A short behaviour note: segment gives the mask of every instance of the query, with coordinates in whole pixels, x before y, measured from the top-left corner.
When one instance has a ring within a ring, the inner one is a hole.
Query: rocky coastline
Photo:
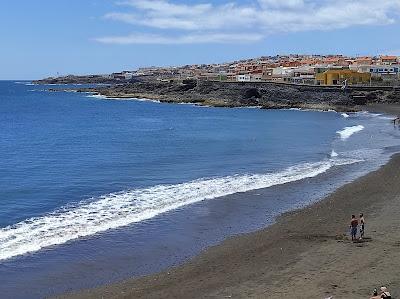
[[[326,110],[347,111],[356,111],[360,110],[359,106],[371,103],[386,103],[391,104],[400,103],[400,87],[388,87],[350,86],[344,90],[339,86],[298,85],[269,82],[230,82],[191,80],[172,81],[140,80],[140,81],[77,89],[76,92],[86,92],[103,96],[108,99],[121,98],[139,98],[156,100],[167,103],[194,103],[198,105],[221,107],[247,107],[256,106],[266,109],[279,109],[292,108]]]
[[[51,77],[39,80],[36,80],[31,83],[38,84],[58,84],[62,85],[67,84],[115,84],[120,83],[120,81],[115,79],[109,78],[99,75],[89,75],[83,76],[67,75],[69,76],[59,77]]]

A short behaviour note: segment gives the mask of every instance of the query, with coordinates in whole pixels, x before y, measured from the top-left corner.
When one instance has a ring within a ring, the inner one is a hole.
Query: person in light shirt
[[[365,230],[365,219],[362,212],[361,214],[360,212],[359,224],[360,222],[360,239],[363,239],[364,238]]]

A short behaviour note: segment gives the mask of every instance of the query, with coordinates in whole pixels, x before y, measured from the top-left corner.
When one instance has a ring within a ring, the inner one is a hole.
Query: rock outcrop
[[[332,109],[339,111],[352,111],[357,110],[357,106],[369,103],[400,103],[400,89],[393,87],[385,87],[351,86],[344,90],[339,86],[328,86],[298,85],[269,82],[226,82],[193,80],[173,81],[141,80],[141,81],[90,88],[77,89],[78,92],[90,92],[102,95],[108,98],[145,98],[158,100],[162,102],[183,103],[193,103],[212,106],[221,107],[258,106],[266,109],[297,108],[327,110]]]

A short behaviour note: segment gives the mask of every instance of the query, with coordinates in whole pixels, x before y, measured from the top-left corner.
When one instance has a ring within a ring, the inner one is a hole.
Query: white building
[[[371,76],[374,77],[396,78],[400,78],[400,65],[398,64],[396,65],[351,65],[350,68],[352,70],[363,73],[371,73]]]
[[[286,77],[287,76],[294,70],[298,68],[294,67],[277,67],[272,69],[272,76]]]
[[[251,80],[251,76],[248,74],[244,74],[242,75],[237,75],[236,77],[236,81],[241,82],[250,82]]]
[[[289,78],[291,77],[294,70],[298,68],[295,67],[277,67],[272,69],[272,75],[271,80],[278,82],[289,82]]]
[[[262,73],[258,73],[260,74],[251,74],[250,77],[250,81],[254,82],[261,81],[262,81]]]
[[[129,71],[125,71],[121,73],[124,75],[126,81],[127,80],[131,80],[133,78],[134,74],[133,72]]]
[[[315,71],[314,67],[307,66],[303,66],[296,69],[293,69],[289,74],[289,82],[299,84],[315,84]]]

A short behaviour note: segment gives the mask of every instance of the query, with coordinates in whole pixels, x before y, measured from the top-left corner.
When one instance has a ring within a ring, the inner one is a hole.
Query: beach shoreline
[[[371,293],[372,289],[383,284],[388,286],[393,294],[400,294],[400,274],[399,265],[392,261],[400,260],[396,247],[400,246],[400,235],[396,234],[396,228],[400,224],[396,217],[396,211],[400,206],[400,179],[398,171],[400,164],[400,155],[395,155],[385,166],[340,188],[322,200],[305,208],[280,215],[274,224],[258,231],[229,238],[221,244],[206,249],[199,255],[180,266],[158,273],[71,294],[63,295],[59,298],[99,298],[103,296],[109,298],[249,298],[325,298],[331,296],[335,298],[367,298]],[[346,235],[350,215],[362,212],[366,215],[367,229],[366,237],[372,238],[362,243],[352,243]],[[397,114],[399,105],[382,107],[372,105],[367,107],[367,111]],[[381,264],[385,266],[386,271],[380,271]],[[381,215],[388,215],[382,219]]]

